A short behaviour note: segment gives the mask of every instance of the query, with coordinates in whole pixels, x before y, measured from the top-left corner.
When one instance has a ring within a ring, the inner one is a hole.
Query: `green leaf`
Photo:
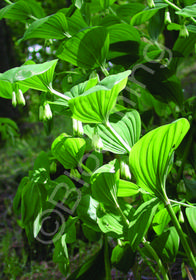
[[[68,25],[69,29],[69,34],[73,36],[73,35],[77,33],[81,30],[88,27],[87,23],[84,20],[79,9],[77,9],[70,18],[67,18]]]
[[[98,76],[94,77],[96,78],[92,78],[84,82],[77,85],[76,85],[69,90],[71,91],[64,93],[68,96],[72,98],[78,97],[79,96],[84,93],[84,92],[97,85],[98,81]]]
[[[3,81],[7,81],[11,83],[19,82],[19,86],[22,85],[35,89],[44,91],[48,91],[48,87],[49,87],[53,79],[54,70],[57,62],[57,60],[53,60],[51,61],[40,64],[39,64],[21,65],[23,66],[13,68],[7,71],[2,74],[0,74],[0,80]]]
[[[182,118],[172,123],[167,125],[161,126],[149,132],[138,141],[133,147],[130,153],[129,159],[130,167],[131,172],[133,173],[137,181],[137,185],[147,191],[165,201],[165,186],[166,178],[170,170],[173,158],[173,153],[177,148],[186,134],[190,126],[188,120]]]
[[[135,110],[129,110],[126,112],[118,112],[110,116],[110,123],[111,125],[127,144],[130,148],[131,147],[139,140],[141,128],[141,122],[139,113]],[[103,144],[103,149],[107,151],[109,151],[116,154],[124,154],[128,153],[124,146],[122,146],[121,142],[117,140],[107,127],[101,124],[97,126],[97,132],[101,139]],[[94,127],[89,125],[84,126],[84,128],[85,134],[87,134],[89,138],[93,139],[94,131]]]
[[[179,11],[176,11],[175,13],[181,16],[188,17],[196,17],[196,4],[189,6],[187,6]]]
[[[182,27],[180,24],[173,23],[169,23],[171,24],[167,25],[167,29],[171,31],[172,30],[180,31]]]
[[[182,87],[180,81],[174,73],[173,71],[159,63],[151,63],[147,62],[149,63],[144,63],[138,67],[134,73],[134,78],[132,75],[132,81],[142,86],[142,87],[147,89],[153,96],[155,98],[165,103],[172,101],[179,105],[181,107],[184,99],[183,94]],[[152,82],[153,79],[153,84]]]
[[[29,177],[23,177],[19,185],[15,196],[13,202],[13,206],[14,214],[15,212],[18,216],[20,214],[21,210],[21,204],[22,194],[23,190],[25,187],[29,182]]]
[[[165,10],[161,9],[150,19],[148,27],[148,31],[151,38],[155,41],[157,41],[159,36],[162,32],[164,28],[164,24]]]
[[[158,202],[156,198],[147,201],[141,204],[134,213],[129,225],[128,236],[128,238],[130,242],[131,248],[135,251],[145,235],[149,228],[151,224],[154,215],[156,211],[158,206]]]
[[[12,84],[7,81],[0,80],[0,97],[8,99],[12,99],[12,95],[13,89]]]
[[[90,195],[86,194],[87,195],[83,195],[77,208],[77,213],[80,219],[90,228],[96,231],[99,231],[99,228],[97,224],[97,213],[96,215],[97,208],[99,204],[96,200],[91,197]]]
[[[122,19],[127,21],[127,19],[129,23],[130,21],[130,17],[132,17],[136,14],[142,11],[145,7],[143,4],[139,3],[127,3],[129,4],[124,4],[119,6],[116,11],[116,14]]]
[[[36,159],[34,163],[34,168],[32,169],[37,170],[40,168],[42,168],[46,170],[46,171],[49,178],[50,171],[50,167],[49,158],[47,153],[43,151],[41,151]]]
[[[69,169],[76,168],[80,162],[82,158],[85,151],[86,145],[86,143],[84,139],[80,138],[73,138],[69,137],[64,133],[61,134],[61,135],[56,138],[52,144],[51,150],[55,158],[63,165],[65,169]]]
[[[91,184],[92,194],[94,198],[98,201],[103,203],[105,205],[116,205],[117,196],[117,192],[119,179],[119,164],[117,160],[114,160],[109,163],[104,165],[95,171],[91,177]]]
[[[68,24],[66,18],[64,14],[60,12],[56,13],[56,14],[39,19],[33,22],[28,28],[25,32],[23,37],[22,40],[25,40],[33,38],[52,39],[64,39],[66,38],[66,34],[68,31]]]
[[[108,53],[109,47],[109,35],[104,27],[93,27],[87,28],[82,30],[72,37],[66,40],[62,43],[57,51],[57,55],[59,58],[79,67],[83,67],[89,69],[96,68],[96,67],[104,65]]]
[[[59,265],[59,268],[62,274],[66,276],[68,272],[69,268],[69,260],[68,251],[66,243],[66,234],[64,234],[55,242],[54,243],[55,247],[53,253],[53,261]]]
[[[111,212],[110,209],[104,210],[100,207],[99,207],[97,212],[98,222],[99,227],[102,232],[114,238],[119,238],[123,236],[124,226],[122,219],[119,215],[119,213],[113,208]]]
[[[127,273],[132,266],[134,265],[135,259],[135,254],[132,250],[129,244],[129,242],[126,242],[121,245],[118,245],[113,249],[111,257],[111,263],[119,270],[125,273]]]
[[[103,9],[106,9],[110,6],[116,1],[114,0],[100,0],[100,4]]]
[[[140,41],[140,35],[137,29],[127,24],[123,23],[119,24],[115,24],[108,27],[107,26],[108,33],[109,31],[110,40],[110,44],[113,44],[118,42],[127,41]]]
[[[168,263],[168,262],[172,263],[175,262],[175,259],[178,252],[180,239],[176,230],[175,227],[170,227],[167,231],[163,233],[152,241],[151,244],[151,245],[162,260],[164,263]]]
[[[190,24],[186,26],[189,32],[196,33],[196,25]]]
[[[41,208],[41,193],[37,185],[33,183],[30,182],[26,184],[22,191],[21,202],[21,214],[22,224],[24,225],[28,225],[29,222],[34,220],[37,216]]]
[[[129,181],[124,180],[120,179],[119,182],[118,191],[117,196],[120,197],[127,197],[137,195],[140,191],[139,192],[139,187],[135,184]]]
[[[11,19],[16,21],[17,20],[24,22],[25,22],[32,16],[39,18],[41,18],[45,16],[44,11],[41,6],[37,1],[31,0],[26,1],[22,0],[20,0],[5,7],[0,10],[0,21],[2,18],[6,18]]]
[[[115,75],[111,75],[105,78],[97,85],[93,87],[88,90],[83,94],[77,97],[70,100],[69,101],[70,108],[72,112],[72,117],[83,122],[88,123],[101,123],[107,120],[110,114],[116,103],[117,97],[119,93],[126,85],[128,76],[130,75],[130,71],[126,71]]]
[[[99,241],[102,235],[101,232],[98,232],[94,230],[85,224],[82,224],[82,229],[85,236],[88,240],[92,242],[96,242]]]
[[[159,10],[164,8],[167,7],[167,4],[161,3],[157,3],[155,7],[156,8],[147,8],[144,10],[138,13],[132,17],[131,21],[131,25],[139,25],[146,22],[156,14]]]
[[[153,222],[152,221],[153,228],[157,235],[161,235],[163,232],[165,228],[169,223],[171,219],[171,218],[166,208],[164,208],[159,211],[158,211],[154,217]],[[173,210],[176,214],[178,212],[180,208],[178,204],[177,206],[173,206]]]
[[[186,211],[186,215],[189,222],[189,223],[194,231],[195,233],[196,231],[196,207],[192,208],[193,207],[187,207],[185,211]]]

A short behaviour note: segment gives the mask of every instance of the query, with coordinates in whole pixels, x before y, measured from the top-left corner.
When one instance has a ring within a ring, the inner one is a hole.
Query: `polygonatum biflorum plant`
[[[18,43],[34,40],[49,41],[53,55],[44,62],[38,63],[28,60],[22,65],[0,74],[0,96],[12,100],[13,106],[26,104],[24,94],[28,94],[29,89],[41,92],[39,114],[40,119],[46,124],[54,117],[60,115],[72,121],[73,129],[71,133],[65,130],[53,141],[50,153],[41,151],[28,175],[22,179],[13,202],[13,207],[16,214],[20,215],[20,225],[25,231],[30,243],[35,239],[46,245],[53,243],[53,261],[59,264],[59,270],[70,279],[111,279],[111,270],[112,266],[126,273],[132,268],[138,280],[138,259],[147,264],[156,279],[170,279],[170,268],[177,256],[189,275],[196,273],[195,245],[196,219],[196,209],[195,180],[188,180],[183,172],[188,164],[195,168],[196,145],[195,140],[196,103],[194,96],[185,98],[177,72],[179,66],[193,52],[196,41],[196,3],[184,0],[178,3],[167,0],[159,0],[143,2],[103,0],[75,1],[67,8],[63,7],[52,15],[47,15],[39,2],[32,0],[6,1],[6,6],[0,10],[0,18],[25,23],[26,29]],[[76,236],[85,236],[89,242],[99,242],[101,249],[71,274],[69,270],[69,253],[76,240]],[[51,233],[44,230],[44,223],[54,212],[58,218],[55,232]],[[178,195],[179,188],[185,190],[183,198]],[[83,233],[76,233],[80,227]]]

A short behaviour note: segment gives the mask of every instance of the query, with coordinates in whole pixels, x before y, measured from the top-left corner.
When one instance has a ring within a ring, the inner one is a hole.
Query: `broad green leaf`
[[[26,184],[22,191],[21,204],[21,214],[22,224],[24,225],[28,225],[29,222],[35,219],[40,211],[41,207],[41,193],[37,185],[33,183],[30,182]]]
[[[22,0],[21,0],[14,3],[10,4],[0,10],[0,19],[5,18],[22,21],[22,22],[26,22],[32,16],[36,17],[37,18],[41,18],[45,16],[44,11],[41,6],[37,1],[31,0],[26,1]]]
[[[115,24],[108,27],[107,28],[110,38],[110,44],[113,44],[118,42],[127,41],[140,41],[140,35],[137,29],[127,24],[123,23],[119,24]]]
[[[131,147],[139,140],[141,128],[141,122],[139,113],[135,110],[129,110],[126,112],[118,112],[110,116],[110,123],[111,125],[127,144],[130,148]],[[97,127],[97,131],[102,141],[103,145],[103,150],[109,151],[114,153],[117,154],[123,154],[127,153],[127,151],[124,146],[122,146],[121,142],[117,140],[107,127],[101,124],[100,123]],[[93,137],[94,131],[94,127],[87,124],[84,128],[85,133],[92,139]]]
[[[86,143],[84,139],[80,138],[72,138],[68,136],[64,133],[61,134],[61,135],[56,138],[52,144],[51,150],[55,158],[63,165],[65,169],[69,169],[76,168],[80,162],[82,158],[85,151],[86,145]]]
[[[178,37],[178,38],[175,42],[172,52],[174,55],[172,60],[169,66],[173,71],[176,71],[177,68],[182,61],[184,61],[184,58],[189,56],[189,54],[193,52],[194,46],[196,42],[196,37],[194,33],[190,33],[188,38],[184,38]]]
[[[109,14],[110,15],[107,15],[101,20],[100,25],[103,26],[108,27],[116,24],[120,24],[121,22],[119,18],[117,16]]]
[[[132,250],[129,244],[129,242],[126,242],[121,245],[117,245],[112,251],[111,260],[112,265],[113,265],[119,270],[125,273],[127,273],[132,266],[134,265],[135,259],[135,254]]]
[[[140,191],[139,192],[139,187],[135,184],[129,181],[124,180],[120,179],[119,182],[118,191],[117,196],[120,197],[127,197],[137,195]]]
[[[49,177],[50,171],[50,167],[49,158],[47,153],[43,151],[41,151],[36,159],[34,163],[34,168],[32,169],[37,170],[40,168],[44,168],[46,171]]]
[[[139,25],[146,22],[156,14],[159,10],[164,8],[167,7],[167,4],[161,3],[157,3],[155,7],[156,8],[147,8],[140,12],[134,15],[131,20],[131,25]]]
[[[159,63],[151,63],[147,62],[149,63],[144,63],[137,68],[136,69],[134,73],[134,76],[132,76],[132,81],[135,83],[140,85],[148,90],[153,96],[155,98],[165,103],[172,101],[179,105],[181,108],[183,101],[183,94],[182,87],[180,81],[174,73],[173,71]],[[152,82],[153,79],[153,84]]]
[[[69,30],[69,34],[73,36],[73,35],[77,33],[81,30],[88,27],[87,23],[84,20],[79,9],[77,9],[73,14],[71,17],[67,18],[68,26]]]
[[[108,53],[109,47],[109,35],[104,27],[91,27],[82,30],[72,37],[66,40],[62,43],[57,51],[57,55],[59,58],[79,67],[83,67],[89,69],[104,65]]]
[[[99,204],[95,199],[93,199],[90,195],[86,194],[87,195],[83,195],[77,208],[77,213],[80,219],[90,228],[96,231],[99,231],[99,228],[97,224],[97,216],[96,212]]]
[[[176,11],[175,13],[181,16],[188,17],[196,17],[196,4],[189,6],[187,6],[179,11]]]
[[[186,210],[186,215],[189,222],[191,226],[195,233],[196,231],[196,207],[192,208],[194,207],[187,207]]]
[[[110,6],[116,1],[114,0],[100,0],[100,4],[103,9],[106,9]]]
[[[130,17],[132,17],[136,14],[142,11],[145,7],[143,4],[139,3],[127,3],[129,4],[124,4],[119,6],[116,11],[116,12],[118,16],[119,17],[124,20],[128,20],[129,23],[130,21]]]
[[[162,32],[164,28],[164,24],[165,10],[161,9],[149,20],[148,28],[148,32],[151,38],[155,41],[157,41],[159,36]]]
[[[115,75],[111,75],[105,78],[97,85],[93,87],[88,90],[83,94],[73,99],[69,100],[69,105],[72,112],[72,117],[83,122],[88,123],[101,123],[108,120],[109,115],[116,103],[117,97],[119,93],[126,85],[127,79],[131,72],[130,71],[126,71]]]
[[[104,165],[95,171],[91,177],[91,184],[92,194],[94,198],[98,201],[103,203],[105,205],[111,205],[116,206],[119,177],[119,164],[117,160],[114,160],[109,163]]]
[[[83,225],[82,223],[82,229],[85,237],[91,242],[95,242],[99,241],[102,235],[101,232],[98,232],[89,227],[84,223]]]
[[[98,76],[94,78],[92,78],[90,79],[71,88],[70,91],[65,93],[65,94],[71,98],[74,98],[79,96],[84,93],[84,92],[97,85],[98,81]]]
[[[149,132],[138,141],[133,147],[130,153],[129,159],[130,167],[131,172],[133,173],[137,181],[137,185],[147,191],[156,196],[161,200],[165,201],[165,185],[167,176],[170,170],[173,159],[173,153],[177,148],[186,134],[190,127],[189,123],[186,119],[182,118],[170,124],[161,126]]]
[[[134,213],[129,225],[128,236],[128,238],[130,242],[131,248],[135,251],[137,247],[140,243],[148,230],[151,224],[154,215],[156,211],[158,206],[158,202],[156,198],[147,201],[141,204]]]
[[[13,89],[12,85],[8,81],[0,80],[0,97],[8,99],[12,99],[12,95]]]
[[[13,68],[1,74],[0,75],[0,80],[2,81],[6,81],[12,83],[18,82],[20,87],[20,85],[23,85],[35,89],[44,91],[48,91],[48,87],[49,87],[53,79],[54,70],[57,62],[57,60],[54,60],[40,64],[39,64],[21,65],[23,66]]]
[[[173,23],[169,23],[171,24],[167,25],[167,29],[171,31],[172,30],[180,31],[182,27],[180,24]]]
[[[152,241],[151,244],[151,245],[162,260],[164,263],[168,263],[168,262],[172,263],[175,262],[175,259],[178,252],[180,239],[176,230],[175,227],[172,227],[167,230],[167,231],[163,233]]]
[[[189,32],[196,33],[196,25],[190,24],[186,26]]]
[[[152,226],[153,224],[153,228],[157,235],[161,235],[163,232],[165,228],[169,223],[171,219],[171,218],[166,208],[164,208],[157,212],[153,219]],[[180,208],[178,204],[177,206],[173,206],[173,209],[176,214],[178,212]]]
[[[66,38],[66,34],[68,31],[68,26],[66,18],[64,14],[59,12],[56,14],[39,19],[33,22],[28,28],[25,32],[23,37],[22,40],[25,40],[33,38],[53,39],[64,39]]]
[[[114,211],[115,208],[112,209],[112,211],[108,210],[106,211],[102,209],[99,207],[97,212],[98,222],[99,227],[102,232],[114,238],[118,238],[123,236],[124,226],[122,219],[117,211]]]

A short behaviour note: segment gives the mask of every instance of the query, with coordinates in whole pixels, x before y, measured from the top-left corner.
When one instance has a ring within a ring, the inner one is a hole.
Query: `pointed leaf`
[[[127,71],[114,75],[109,76],[102,80],[97,86],[93,87],[88,90],[83,94],[77,97],[70,100],[69,101],[70,108],[72,112],[72,117],[83,122],[88,123],[101,123],[107,120],[111,111],[114,107],[116,103],[117,97],[120,91],[125,87],[127,82],[127,78],[130,74],[130,71]]]
[[[157,235],[158,235],[162,234],[165,228],[169,223],[171,219],[171,218],[166,208],[164,208],[159,211],[159,213],[158,211],[154,217],[152,225],[153,225],[153,228]],[[175,214],[180,210],[180,209],[179,205],[172,207]]]
[[[14,20],[18,20],[24,22],[25,22],[32,16],[39,18],[41,18],[45,16],[44,13],[44,11],[41,6],[37,1],[32,0],[24,1],[26,0],[21,0],[14,3],[10,4],[0,10],[0,21],[2,18],[6,18]]]
[[[141,128],[141,122],[139,113],[135,110],[129,110],[126,112],[118,112],[110,116],[110,123],[111,125],[127,144],[130,148],[131,147],[139,140]],[[127,151],[124,146],[122,146],[121,142],[116,139],[113,134],[109,131],[107,127],[101,124],[97,126],[97,132],[101,139],[103,144],[103,150],[109,151],[114,153],[117,154],[123,154],[127,153]],[[94,131],[94,127],[92,126],[86,125],[84,128],[85,133],[87,134],[89,138],[93,138]]]
[[[134,175],[137,181],[137,185],[147,191],[157,196],[160,200],[165,200],[165,186],[166,178],[170,170],[172,162],[173,153],[177,148],[186,134],[190,126],[188,121],[184,117],[172,123],[167,125],[165,125],[151,131],[141,138],[133,147],[130,153],[129,162],[131,171]]]
[[[81,160],[85,151],[86,145],[86,143],[84,139],[80,138],[73,138],[69,137],[64,133],[61,134],[61,135],[56,138],[52,144],[51,150],[55,158],[63,165],[65,169],[69,169],[76,168]]]
[[[156,198],[155,198],[141,204],[137,209],[134,214],[130,222],[129,227],[128,236],[130,243],[132,248],[134,252],[140,243],[148,230],[152,221],[154,215],[156,211],[158,206],[158,202]]]
[[[193,207],[187,207],[186,210],[186,215],[189,222],[189,223],[194,231],[195,233],[196,231],[196,207],[192,208]]]
[[[147,8],[133,16],[131,20],[131,25],[139,25],[146,22],[147,21],[155,15],[159,10],[164,8],[168,6],[167,4],[159,3],[157,3],[155,7],[156,8]]]
[[[196,17],[196,4],[189,6],[187,6],[179,11],[176,11],[175,13],[181,16],[188,17]]]
[[[95,171],[91,177],[91,182],[92,194],[94,198],[98,201],[103,203],[105,205],[116,205],[119,176],[119,164],[117,160],[114,160],[109,163],[104,165]]]
[[[82,30],[72,37],[66,40],[62,43],[57,51],[57,55],[59,58],[79,67],[90,68],[94,68],[100,66],[104,64],[108,53],[109,45],[109,37],[105,28],[103,27],[93,27],[87,28]]]
[[[59,12],[56,14],[39,19],[33,22],[28,28],[25,32],[23,37],[22,40],[25,40],[33,38],[53,39],[65,39],[66,37],[66,32],[68,32],[68,26],[66,18],[64,14]]]
[[[140,192],[139,189],[139,187],[135,184],[129,181],[124,180],[120,179],[119,182],[118,191],[117,196],[120,197],[128,197],[136,195]]]

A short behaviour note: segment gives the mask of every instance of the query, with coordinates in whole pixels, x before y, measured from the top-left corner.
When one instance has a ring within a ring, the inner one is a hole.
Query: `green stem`
[[[108,280],[112,280],[111,273],[111,267],[110,263],[109,250],[107,236],[104,234],[103,238],[104,242],[104,258],[105,268],[106,278],[104,279]]]
[[[173,3],[168,0],[163,0],[164,2],[168,4],[168,5],[172,7],[177,11],[181,11],[181,9]],[[191,20],[195,23],[196,23],[196,19],[194,17],[190,17]]]
[[[196,274],[196,261],[194,256],[192,252],[182,229],[176,216],[170,203],[169,199],[168,198],[165,202],[165,205],[168,212],[171,218],[171,220],[176,229],[178,233],[184,249],[187,256],[190,262],[190,264]]]
[[[149,242],[146,241],[144,237],[143,240],[143,244],[146,249],[149,253],[154,259],[157,263],[158,266],[160,270],[164,280],[169,280],[169,278],[167,274],[160,258],[159,257],[156,252],[149,243]]]
[[[195,206],[185,203],[176,201],[176,200],[169,199],[170,202],[181,205],[186,207],[190,207],[195,208]]]
[[[100,66],[101,70],[106,77],[109,76],[109,73],[105,67],[106,66]]]
[[[58,96],[68,101],[68,100],[72,99],[71,98],[55,90],[51,87],[47,88],[49,89],[49,91],[57,96]]]
[[[32,15],[29,15],[29,19],[30,18],[36,21],[37,20],[39,19]]]
[[[4,0],[6,3],[10,5],[13,4],[12,2],[8,0]]]
[[[82,169],[83,167],[83,171],[84,169],[88,174],[92,175],[92,171],[86,166],[82,163],[79,164]]]
[[[140,254],[144,260],[145,263],[146,261],[146,263],[149,267],[153,273],[157,278],[158,280],[162,280],[158,273],[157,272],[154,268],[151,263],[145,255],[145,253],[144,255],[140,247],[138,245],[138,250]]]
[[[122,139],[122,138],[115,130],[111,125],[109,121],[108,120],[105,124],[106,126],[112,134],[125,149],[127,152],[128,154],[131,150],[130,146]]]

